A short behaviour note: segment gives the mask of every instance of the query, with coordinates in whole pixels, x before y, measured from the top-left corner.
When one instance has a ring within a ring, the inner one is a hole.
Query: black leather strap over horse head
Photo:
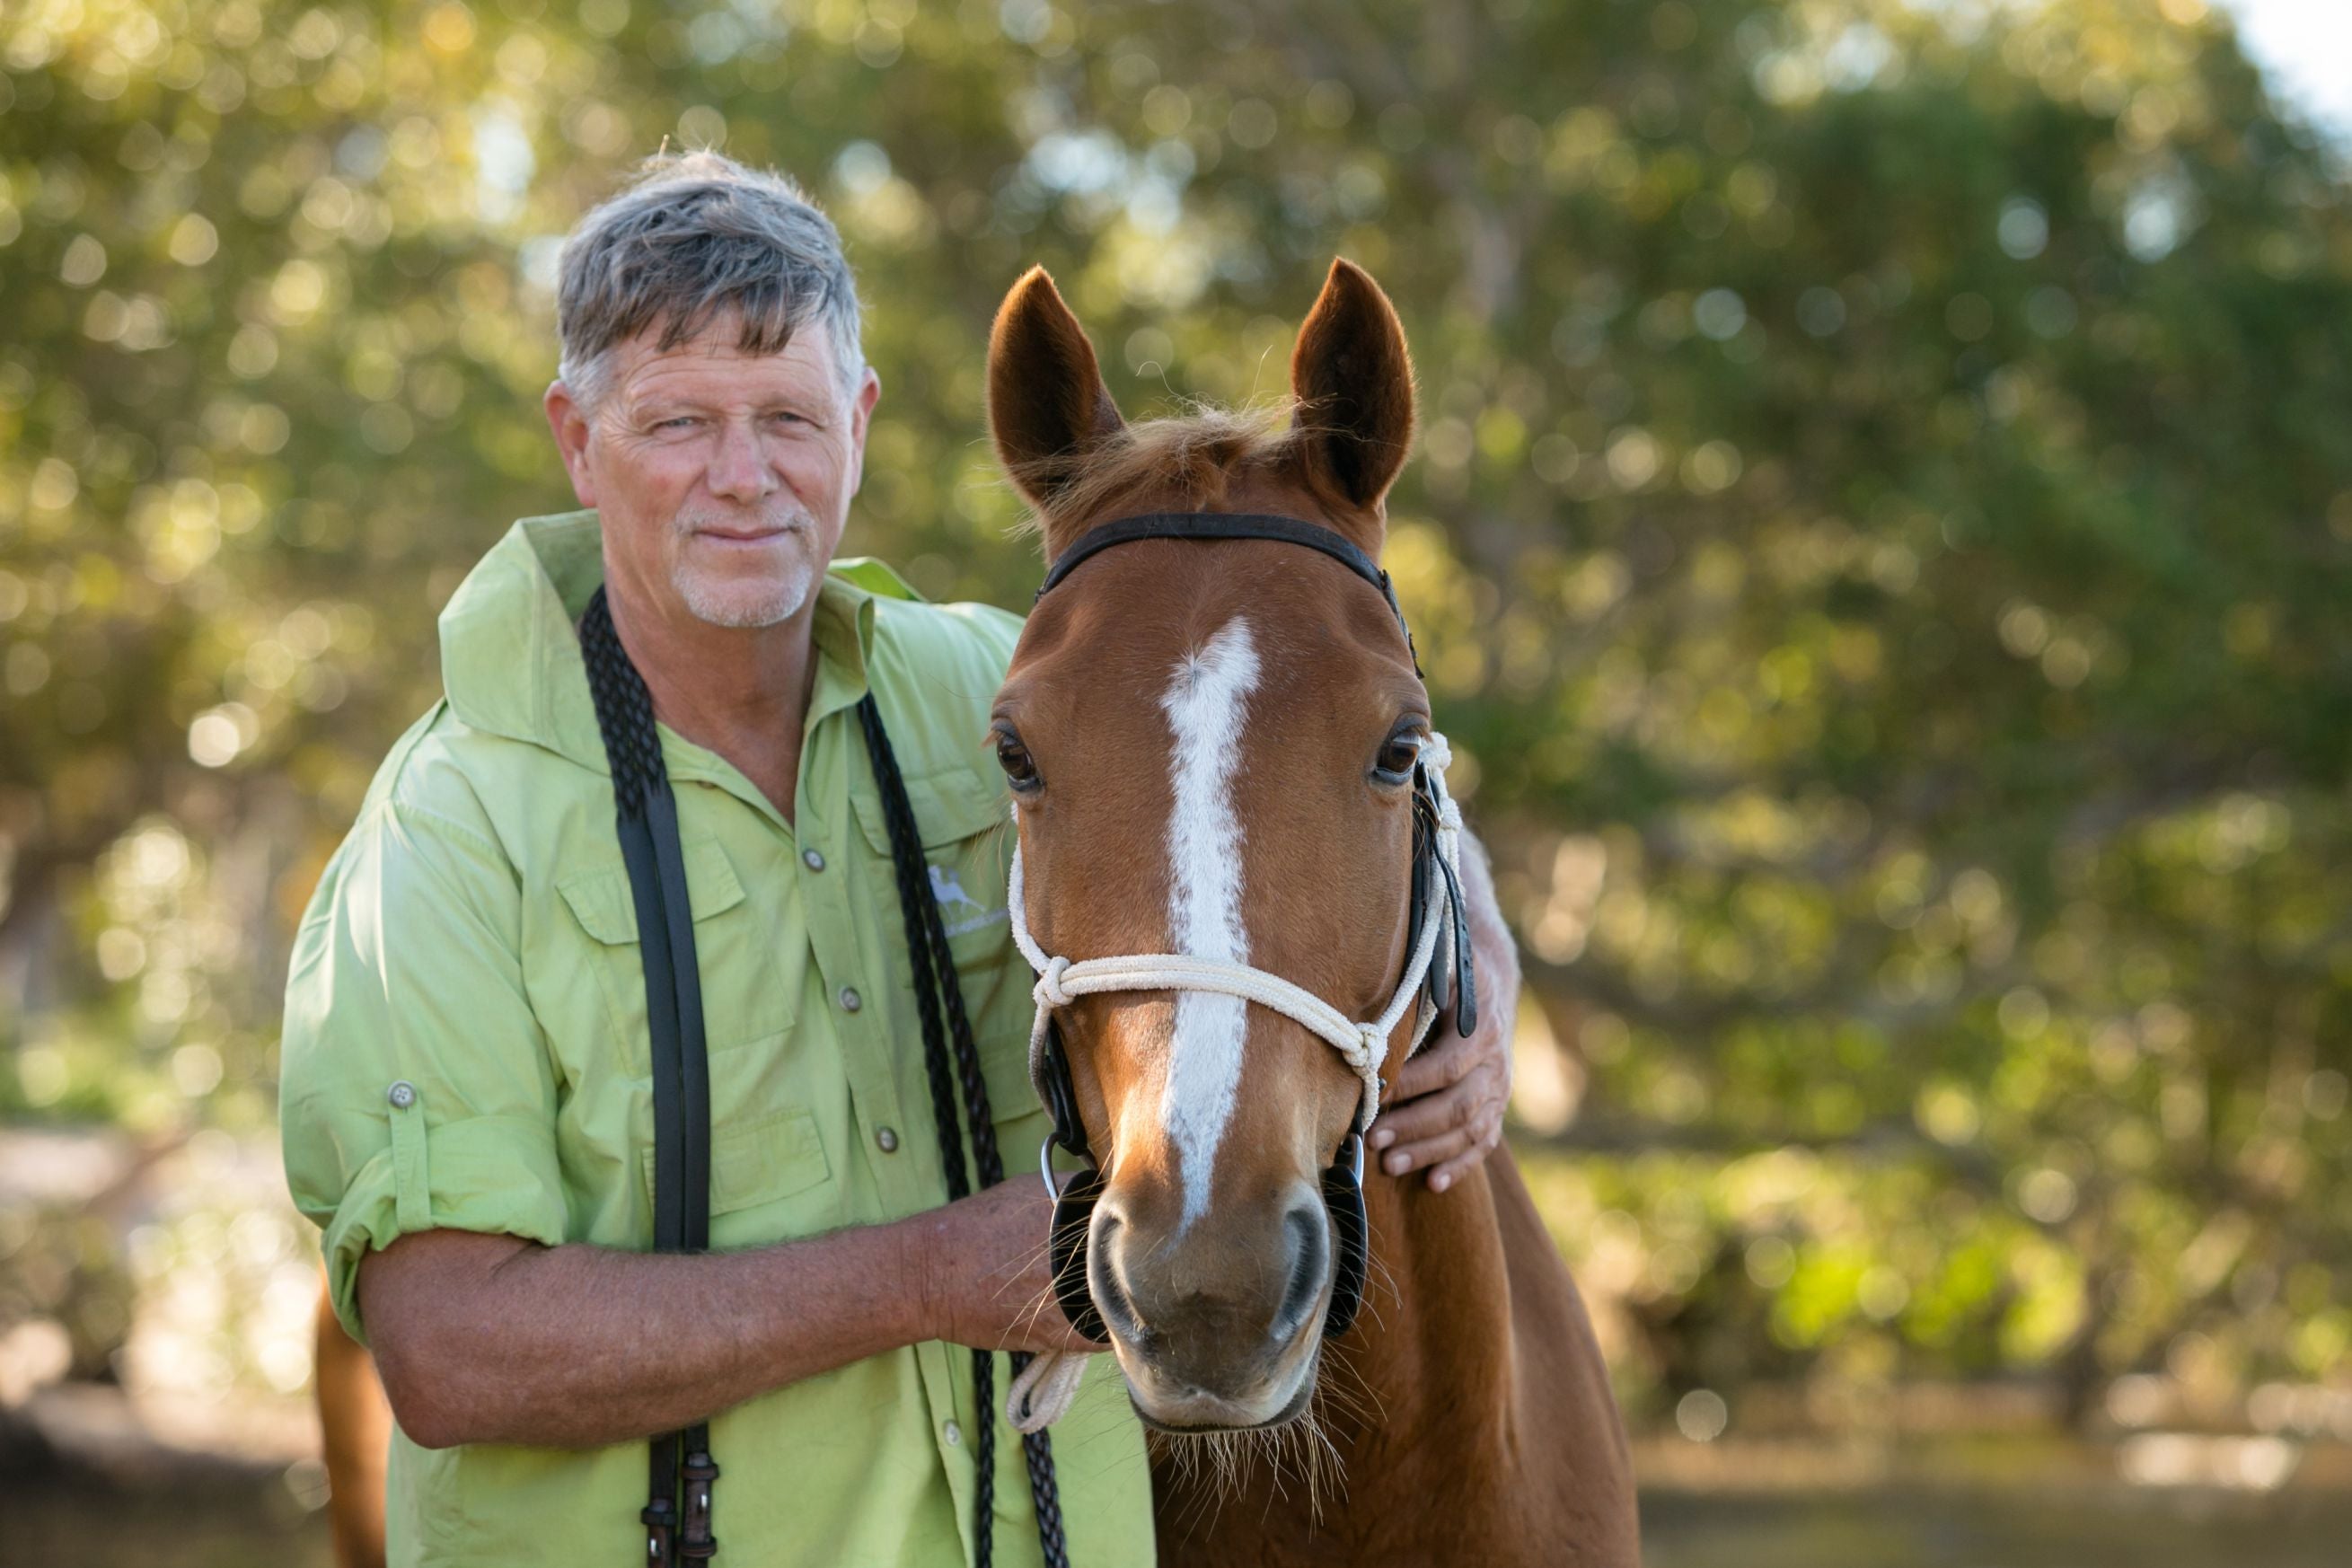
[[[1087,531],[1053,563],[1034,597],[1039,601],[1079,564],[1110,547],[1143,540],[1268,541],[1305,546],[1337,560],[1381,593],[1405,637],[1417,678],[1422,675],[1411,633],[1388,574],[1357,545],[1332,529],[1280,514],[1155,512],[1132,516],[1102,524]]]
[[[1054,1130],[1040,1154],[1048,1187],[1055,1187],[1050,1153],[1056,1143],[1087,1164],[1057,1189],[1048,1246],[1056,1298],[1075,1329],[1097,1342],[1109,1340],[1087,1279],[1087,1245],[1093,1210],[1107,1183],[1093,1156],[1058,1028],[1048,1023],[1043,1054],[1042,1091]],[[1380,591],[1396,618],[1419,677],[1418,655],[1388,574],[1354,543],[1329,528],[1279,514],[1161,513],[1130,516],[1092,528],[1055,562],[1035,595],[1040,600],[1082,563],[1116,545],[1145,540],[1270,541],[1311,548],[1339,562]],[[1436,917],[1439,899],[1450,918],[1454,943],[1433,954],[1423,987],[1431,1005],[1442,1013],[1452,1003],[1456,1031],[1466,1037],[1477,1026],[1477,1000],[1461,884],[1438,847],[1439,797],[1423,767],[1416,765],[1408,952],[1416,952],[1427,921]],[[1334,1280],[1322,1333],[1328,1339],[1347,1332],[1360,1308],[1369,1258],[1369,1229],[1362,1183],[1364,1142],[1351,1117],[1350,1127],[1320,1183],[1334,1237]]]

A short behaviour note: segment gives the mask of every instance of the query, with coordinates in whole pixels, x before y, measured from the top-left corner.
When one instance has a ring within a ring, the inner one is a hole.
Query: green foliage
[[[1128,411],[1281,393],[1290,335],[1332,253],[1365,262],[1398,300],[1417,353],[1425,419],[1389,549],[1538,990],[1589,1075],[1573,1168],[1537,1165],[1562,1244],[1593,1273],[1633,1388],[1880,1367],[2053,1373],[2077,1396],[2112,1373],[2193,1361],[2228,1380],[2329,1374],[2352,1342],[2352,1148],[2345,1120],[2352,942],[2341,915],[2352,683],[2336,623],[2352,562],[2352,198],[2309,135],[2275,119],[2221,22],[2195,0],[1907,6],[1890,0],[1502,0],[1276,6],[816,0],[774,7],[622,0],[382,6],[46,0],[0,19],[0,1110],[158,1126],[265,1124],[287,927],[387,742],[435,693],[431,611],[512,516],[571,504],[535,405],[555,361],[548,290],[556,238],[667,135],[798,173],[841,221],[862,279],[884,395],[848,548],[889,555],[928,593],[1021,603],[1035,567],[983,443],[982,353],[989,312],[1022,266],[1048,264],[1091,329]]]

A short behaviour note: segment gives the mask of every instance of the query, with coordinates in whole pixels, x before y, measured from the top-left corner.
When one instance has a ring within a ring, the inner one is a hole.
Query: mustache
[[[677,515],[669,526],[674,536],[683,538],[711,529],[743,531],[749,524],[764,531],[814,530],[815,519],[808,508],[795,500],[785,500],[763,506],[750,513],[687,512]]]

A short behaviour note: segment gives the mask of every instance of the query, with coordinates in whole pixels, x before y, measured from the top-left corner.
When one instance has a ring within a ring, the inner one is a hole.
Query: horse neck
[[[1378,1474],[1384,1458],[1432,1441],[1470,1443],[1497,1436],[1510,1409],[1511,1294],[1494,1188],[1483,1165],[1463,1176],[1444,1194],[1431,1193],[1423,1175],[1370,1177],[1366,1195],[1372,1261],[1365,1303],[1352,1332],[1331,1347],[1339,1365],[1327,1372],[1344,1407],[1349,1385],[1360,1382],[1361,1415],[1332,1420],[1332,1436],[1343,1448],[1352,1489]]]

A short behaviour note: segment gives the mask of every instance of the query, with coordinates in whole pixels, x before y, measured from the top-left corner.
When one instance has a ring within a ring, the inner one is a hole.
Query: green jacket
[[[363,1342],[354,1288],[360,1258],[409,1231],[442,1227],[646,1251],[651,1245],[652,1118],[646,1005],[631,892],[615,837],[610,779],[572,626],[603,575],[597,519],[589,512],[519,522],[467,578],[439,621],[446,697],[394,745],[314,896],[295,941],[286,1005],[280,1098],[285,1159],[295,1202],[320,1225],[336,1311]],[[793,822],[717,754],[661,731],[678,811],[702,983],[712,1099],[711,1244],[735,1249],[903,1217],[946,1202],[886,827],[853,708],[871,686],[889,726],[945,917],[1007,1164],[1023,1171],[1046,1127],[1025,1073],[1031,977],[1009,936],[1004,893],[1010,847],[1006,795],[984,749],[987,715],[1020,628],[1016,616],[983,605],[928,605],[877,562],[837,562],[823,581],[813,631],[818,658]],[[711,1422],[720,1465],[713,1531],[738,1564],[950,1564],[971,1559],[976,1421],[969,1352],[936,1341],[863,1361],[751,1400]],[[430,1452],[394,1434],[386,1511],[393,1563],[625,1563],[643,1552],[644,1445],[582,1451],[485,1445]],[[1139,1428],[1106,1356],[1055,1445],[1072,1559],[1091,1568],[1152,1560],[1150,1480]],[[1019,1441],[996,1419],[996,1561],[1040,1559]]]

